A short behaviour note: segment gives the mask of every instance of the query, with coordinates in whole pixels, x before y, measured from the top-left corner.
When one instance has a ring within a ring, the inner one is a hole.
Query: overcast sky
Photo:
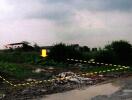
[[[99,46],[103,46],[113,40],[119,40],[121,39],[130,41],[131,44],[132,42],[132,0],[0,0],[0,47],[1,49],[3,45],[10,43],[25,41],[34,42],[38,43],[40,45],[51,45],[55,43],[61,42],[68,43],[74,43],[82,45],[87,45],[91,47]]]

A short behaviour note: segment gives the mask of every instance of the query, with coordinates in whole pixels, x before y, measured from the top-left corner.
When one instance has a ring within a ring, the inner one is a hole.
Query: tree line
[[[102,48],[90,48],[87,46],[81,46],[78,44],[73,44],[67,45],[64,43],[59,43],[54,45],[50,48],[50,52],[48,52],[47,60],[52,60],[58,62],[65,62],[67,58],[79,59],[86,60],[94,59],[95,61],[100,62],[116,64],[128,65],[132,65],[132,46],[128,41],[122,40],[118,40],[120,41],[114,41],[111,43],[106,45]],[[24,43],[23,47],[14,49],[15,50],[10,50],[8,51],[19,52],[37,52],[37,54],[40,54],[42,48],[35,43],[34,46],[31,46],[29,42],[24,42]]]
[[[55,44],[51,49],[48,55],[48,58],[51,59],[52,59],[59,62],[64,61],[68,58],[80,59],[85,60],[95,59],[95,61],[107,63],[119,64],[132,65],[132,45],[127,41],[121,40],[119,41],[114,41],[110,44],[105,45],[104,48],[92,48],[92,49],[87,46],[80,46],[77,44],[71,45],[67,45],[63,43]]]

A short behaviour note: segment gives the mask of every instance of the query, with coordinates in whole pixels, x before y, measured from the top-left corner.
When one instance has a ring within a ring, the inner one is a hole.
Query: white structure
[[[12,43],[14,44],[9,44],[5,45],[5,48],[8,49],[14,49],[23,47],[24,43]]]

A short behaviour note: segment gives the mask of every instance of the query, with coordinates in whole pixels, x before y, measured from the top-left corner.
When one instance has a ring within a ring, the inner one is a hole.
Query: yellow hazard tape
[[[92,61],[81,60],[75,59],[69,59],[68,57],[67,61],[69,61],[82,62],[92,64],[101,65],[108,66],[121,67],[127,67],[125,66],[118,65],[105,63],[100,62],[102,63],[98,62]],[[128,65],[128,67],[129,67],[129,66]]]
[[[86,62],[90,64],[93,64],[91,63],[99,65],[100,64],[106,66],[118,66],[118,68],[112,69],[103,70],[96,72],[98,71],[92,72],[79,74],[78,76],[84,76],[93,75],[100,74],[108,72],[116,71],[128,69],[131,67],[129,66],[124,66],[118,65],[108,64],[96,62],[86,61],[74,59],[66,59],[69,61],[74,61],[79,62],[77,61],[82,62]],[[47,83],[51,82],[51,83],[55,81],[61,81],[66,80],[72,77],[57,78],[46,80],[42,80],[38,81],[28,82],[20,84],[14,84],[11,82],[7,80],[1,76],[0,77],[2,80],[3,78],[3,81],[11,86],[15,87],[26,86],[31,86],[42,83]]]

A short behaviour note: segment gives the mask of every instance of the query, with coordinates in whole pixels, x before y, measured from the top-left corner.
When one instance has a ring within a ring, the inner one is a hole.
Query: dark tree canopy
[[[67,59],[68,58],[83,59],[87,60],[95,58],[94,59],[97,61],[106,63],[123,64],[128,65],[132,64],[132,47],[130,43],[126,41],[121,40],[119,41],[114,41],[110,44],[106,45],[103,49],[94,48],[93,47],[91,51],[90,52],[90,48],[86,46],[84,46],[82,47],[77,44],[73,45],[67,45],[62,43],[54,45],[49,54],[49,58],[53,59],[57,61],[63,61]]]
[[[50,54],[49,52],[48,57],[57,61],[64,61],[68,58],[77,58],[81,57],[81,55],[77,48],[77,46],[71,45],[68,46],[62,43],[54,45],[50,51]]]
[[[111,45],[106,45],[104,49],[105,50],[111,53],[111,54],[114,53],[114,56],[115,54],[117,60],[119,61],[117,62],[124,63],[130,63],[132,58],[132,47],[130,43],[126,41],[121,40],[119,41],[115,41],[110,44]]]

